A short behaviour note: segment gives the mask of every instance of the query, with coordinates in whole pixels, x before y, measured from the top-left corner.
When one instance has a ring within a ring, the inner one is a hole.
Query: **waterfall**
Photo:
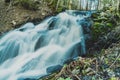
[[[57,4],[56,7],[56,11],[58,8],[58,10],[62,8],[64,9],[65,8],[71,10],[77,10],[75,9],[80,10],[97,10],[99,5],[99,0],[58,0],[56,4]]]
[[[78,56],[83,55],[86,53],[85,44],[85,35],[86,35],[83,30],[83,28],[87,29],[89,33],[88,27],[89,28],[90,27],[90,23],[88,22],[85,23],[85,19],[90,16],[91,12],[86,12],[74,11],[70,10],[61,13],[56,16],[53,16],[46,19],[39,24],[37,25],[32,24],[34,23],[27,23],[19,28],[9,32],[4,35],[0,40],[0,80],[23,80],[27,78],[32,78],[37,79],[43,76],[48,74],[47,69],[52,66],[63,65],[66,60],[75,58]]]

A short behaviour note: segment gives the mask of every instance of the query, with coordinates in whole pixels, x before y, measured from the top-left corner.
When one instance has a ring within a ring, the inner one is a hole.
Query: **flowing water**
[[[64,8],[72,10],[70,9],[75,10],[77,10],[75,9],[80,10],[97,10],[98,8],[99,2],[101,1],[97,0],[57,0],[57,3],[56,10],[57,8],[59,12],[59,9],[63,8],[64,10]]]
[[[56,16],[53,16],[46,19],[44,21],[37,25],[35,25],[32,23],[27,23],[19,28],[9,32],[4,35],[0,40],[0,80],[23,80],[27,78],[34,78],[36,79],[48,74],[47,69],[52,66],[63,65],[63,64],[66,60],[75,58],[78,56],[83,55],[86,53],[85,44],[85,33],[83,33],[83,25],[87,29],[90,25],[91,24],[81,24],[85,22],[84,19],[90,16],[90,12],[69,11],[68,11],[60,13]]]

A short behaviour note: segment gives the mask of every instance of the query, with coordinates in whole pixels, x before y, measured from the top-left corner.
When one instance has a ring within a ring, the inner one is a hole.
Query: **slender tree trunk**
[[[100,0],[98,0],[97,9],[98,10],[99,10]]]
[[[81,0],[78,0],[78,4],[77,9],[81,9]]]
[[[90,11],[92,7],[92,2],[90,0],[89,8],[90,6]]]
[[[60,3],[60,0],[57,0],[56,10],[57,10]]]
[[[88,10],[88,0],[86,2],[86,10]]]
[[[72,9],[72,0],[69,0],[69,9]]]
[[[119,0],[118,8],[118,12],[120,15],[120,2]]]

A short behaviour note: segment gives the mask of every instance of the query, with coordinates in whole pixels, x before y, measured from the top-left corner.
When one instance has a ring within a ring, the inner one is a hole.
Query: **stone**
[[[14,27],[16,24],[17,24],[14,20],[11,22]]]
[[[60,65],[56,65],[54,66],[48,67],[46,71],[48,72],[46,73],[53,73],[62,69],[62,66]]]

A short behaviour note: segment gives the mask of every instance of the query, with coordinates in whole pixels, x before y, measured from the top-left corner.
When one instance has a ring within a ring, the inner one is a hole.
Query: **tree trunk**
[[[67,8],[72,9],[72,0],[69,0],[69,7]]]
[[[57,10],[60,3],[60,0],[57,0],[56,10]]]
[[[79,9],[80,11],[81,7],[81,0],[78,0],[78,4],[77,9]]]
[[[119,0],[118,9],[119,15],[120,13],[120,2]]]
[[[98,0],[97,10],[99,10],[100,0]]]

